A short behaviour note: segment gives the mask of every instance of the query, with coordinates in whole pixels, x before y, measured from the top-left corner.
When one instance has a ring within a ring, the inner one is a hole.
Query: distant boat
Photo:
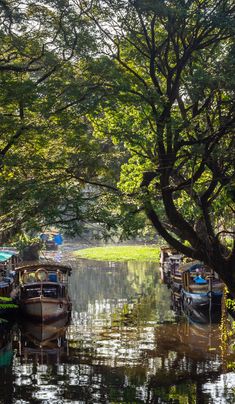
[[[54,321],[56,319],[68,316],[71,311],[71,302],[68,293],[68,281],[71,271],[71,267],[54,262],[49,263],[41,263],[25,265],[17,268],[18,272],[20,289],[19,292],[19,303],[21,312],[32,319],[44,322]]]
[[[164,282],[170,285],[171,281],[171,275],[173,271],[177,270],[177,269],[180,265],[182,261],[183,256],[180,254],[174,249],[170,247],[161,247],[160,256],[160,266],[162,274],[162,278]]]
[[[46,241],[45,244],[45,249],[51,251],[57,251],[58,249],[58,245],[53,238],[51,241],[50,239]]]

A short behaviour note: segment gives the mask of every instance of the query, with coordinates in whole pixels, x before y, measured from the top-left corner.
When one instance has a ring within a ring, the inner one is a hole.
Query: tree
[[[214,269],[228,285],[235,290],[235,274],[234,270],[235,250],[225,245],[222,236],[233,232],[230,218],[234,215],[234,106],[233,102],[234,82],[232,66],[234,61],[233,20],[234,7],[231,0],[201,0],[137,1],[129,0],[55,1],[35,5],[29,2],[22,8],[17,1],[2,3],[2,24],[1,39],[4,43],[0,68],[3,91],[1,100],[2,126],[1,150],[2,160],[1,182],[2,200],[0,205],[2,229],[10,220],[17,227],[58,223],[79,230],[79,222],[88,220],[105,223],[107,227],[115,230],[122,224],[127,235],[130,222],[126,219],[144,211],[156,230],[171,245],[186,255],[203,261]]]
[[[231,74],[234,60],[233,25],[234,4],[230,1],[212,0],[133,1],[98,0],[90,2],[80,2],[81,9],[96,25],[102,53],[98,61],[90,66],[91,78],[100,77],[100,72],[105,71],[105,88],[110,88],[110,96],[106,95],[90,119],[93,125],[95,137],[112,139],[115,143],[126,149],[130,157],[129,162],[123,165],[119,187],[128,199],[135,199],[138,209],[144,208],[147,216],[159,234],[172,246],[187,256],[203,261],[215,270],[228,285],[235,290],[235,247],[229,250],[220,236],[234,234],[231,219],[234,215],[234,104],[234,79]]]
[[[1,42],[0,71],[1,94],[0,99],[0,189],[1,193],[0,206],[0,219],[1,241],[6,241],[21,229],[36,231],[47,225],[57,224],[74,233],[78,233],[89,216],[95,218],[97,214],[95,207],[100,196],[97,192],[88,198],[88,192],[83,193],[85,177],[91,181],[97,171],[101,171],[104,164],[108,167],[108,161],[104,162],[104,150],[112,142],[105,142],[98,144],[89,136],[89,126],[85,116],[99,99],[99,84],[91,82],[87,76],[85,62],[96,50],[95,44],[89,22],[82,12],[78,13],[71,8],[68,1],[35,3],[28,1],[24,4],[16,0],[0,2],[0,38]],[[82,209],[86,201],[87,207]],[[97,91],[94,97],[94,87]]]

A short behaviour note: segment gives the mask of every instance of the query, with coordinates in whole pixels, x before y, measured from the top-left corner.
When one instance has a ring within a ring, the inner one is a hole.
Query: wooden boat
[[[161,268],[162,278],[164,282],[170,285],[171,281],[171,275],[172,271],[175,271],[180,265],[182,261],[183,256],[181,255],[175,250],[169,247],[162,247],[160,253],[160,264]]]
[[[18,251],[14,250],[10,250],[9,248],[2,248],[0,251],[0,316],[12,315],[18,308],[17,303],[16,305],[17,293],[16,275],[15,266],[19,263],[20,259]]]
[[[181,292],[182,302],[182,306],[186,313],[193,314],[195,318],[202,319],[203,317],[203,321],[213,321],[214,316],[218,321],[218,315],[221,311],[221,302],[223,294],[223,289],[224,285],[211,269],[200,263],[192,265],[182,273],[182,287]],[[196,283],[198,277],[200,282],[201,283]]]
[[[196,270],[198,266],[199,268],[201,264],[196,261],[191,260],[187,262],[183,263],[181,259],[181,264],[179,261],[178,265],[172,265],[171,271],[170,274],[170,285],[173,292],[180,295],[181,290],[183,285],[183,274],[186,270],[190,269],[191,273],[196,275]]]
[[[48,239],[50,240],[46,240],[45,245],[45,249],[51,251],[56,251],[58,250],[58,246],[54,240],[52,239]]]
[[[40,263],[24,265],[18,268],[20,290],[19,295],[19,302],[20,308],[23,314],[33,319],[45,322],[51,321],[62,317],[66,317],[71,311],[71,304],[68,292],[68,281],[71,271],[70,267],[54,262],[49,263]]]

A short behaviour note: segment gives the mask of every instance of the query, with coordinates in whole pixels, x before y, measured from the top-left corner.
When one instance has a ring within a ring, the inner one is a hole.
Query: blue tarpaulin
[[[62,235],[60,234],[56,234],[56,236],[55,234],[53,238],[55,242],[57,245],[62,245],[63,241]]]

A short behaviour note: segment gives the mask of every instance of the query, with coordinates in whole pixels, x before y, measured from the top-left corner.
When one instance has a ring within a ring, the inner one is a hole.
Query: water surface
[[[228,370],[228,362],[234,359],[232,354],[228,356],[221,347],[221,331],[218,324],[206,324],[191,323],[188,318],[177,314],[171,309],[170,291],[161,281],[158,266],[154,263],[99,263],[92,261],[79,260],[72,262],[73,268],[70,285],[70,293],[73,303],[72,320],[67,327],[62,320],[44,327],[28,322],[19,325],[14,324],[7,329],[2,326],[2,349],[0,346],[0,402],[5,404],[12,403],[23,404],[98,403],[235,403],[235,373]]]

